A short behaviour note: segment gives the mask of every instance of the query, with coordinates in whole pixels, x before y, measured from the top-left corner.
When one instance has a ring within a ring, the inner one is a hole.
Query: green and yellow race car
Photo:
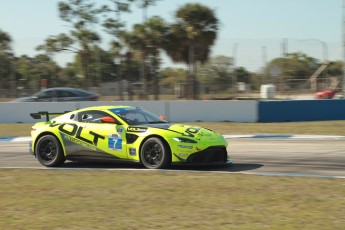
[[[164,168],[172,164],[218,165],[231,163],[227,153],[227,142],[221,134],[208,129],[189,125],[168,123],[164,117],[160,117],[137,107],[123,106],[98,106],[62,113],[37,112],[29,114],[36,119],[41,119],[44,115],[47,121],[34,124],[31,131],[32,141],[30,145],[30,151],[42,165],[49,167],[60,166],[67,160],[76,161],[88,160],[95,161],[125,161],[142,163],[146,167],[152,169]],[[48,116],[57,116],[50,120]]]

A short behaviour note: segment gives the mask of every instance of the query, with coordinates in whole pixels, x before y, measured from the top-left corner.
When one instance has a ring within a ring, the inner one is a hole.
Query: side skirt
[[[126,163],[140,163],[140,161],[130,160],[126,159],[122,159],[114,157],[109,157],[91,156],[85,156],[79,155],[77,156],[72,156],[66,157],[66,159],[71,161],[88,162],[109,162]]]

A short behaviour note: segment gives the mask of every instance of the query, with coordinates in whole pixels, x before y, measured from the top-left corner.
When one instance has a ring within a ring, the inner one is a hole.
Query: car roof
[[[124,108],[136,108],[132,106],[118,105],[112,106],[114,105],[109,105],[111,106],[99,106],[89,107],[78,110],[76,111],[80,112],[90,110],[103,110],[101,111],[113,109]]]
[[[77,88],[63,87],[54,87],[52,88],[48,88],[41,90],[44,91],[58,90],[71,91],[77,91],[82,92],[93,93],[93,92],[82,89]]]

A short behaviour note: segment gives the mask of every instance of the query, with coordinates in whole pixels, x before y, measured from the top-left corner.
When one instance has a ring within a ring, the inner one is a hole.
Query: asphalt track
[[[316,177],[345,178],[345,140],[315,139],[253,139],[229,139],[229,145],[228,149],[229,155],[233,162],[232,166],[209,167],[172,166],[169,170],[198,171],[206,171],[229,173],[240,173],[279,176],[299,176]],[[28,154],[28,142],[5,142],[0,144],[0,168],[24,168],[47,169],[40,165],[35,158]],[[81,163],[67,162],[59,169],[70,170],[146,170],[141,165],[131,164],[105,163]]]

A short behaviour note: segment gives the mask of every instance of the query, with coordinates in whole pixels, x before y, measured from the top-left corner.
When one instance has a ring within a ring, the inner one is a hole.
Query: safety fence
[[[105,105],[126,105],[140,107],[159,115],[164,115],[170,122],[276,122],[309,121],[340,120],[345,120],[345,100],[341,99],[334,99],[332,100],[294,100],[278,101],[242,100],[188,101],[123,101],[119,102],[115,101],[79,102],[49,102],[39,103],[35,102],[19,103],[0,103],[0,123],[32,123],[37,122],[28,114],[40,111],[59,112],[70,111],[92,106]]]
[[[280,99],[313,99],[316,92],[322,91],[331,88],[338,92],[342,91],[340,83],[341,76],[333,77],[320,77],[313,81],[307,79],[285,78],[278,77],[264,78],[264,76],[258,76],[251,79],[247,79],[245,83],[239,81],[234,84],[230,76],[223,83],[217,82],[211,83],[207,83],[199,81],[195,84],[195,88],[196,98],[203,100],[220,100],[243,99],[260,99],[260,89],[262,84],[271,84],[275,85],[275,98]],[[183,100],[188,98],[188,88],[186,83],[164,82],[160,82],[158,89],[152,82],[148,82],[146,90],[145,91],[142,82],[130,82],[123,80],[121,84],[118,82],[105,82],[101,83],[97,86],[89,87],[88,90],[100,94],[100,100],[152,100],[156,99],[161,100]],[[16,98],[30,96],[37,92],[42,88],[39,84],[31,88],[26,88],[17,83],[16,87],[2,88],[0,85],[0,101],[9,101]]]

